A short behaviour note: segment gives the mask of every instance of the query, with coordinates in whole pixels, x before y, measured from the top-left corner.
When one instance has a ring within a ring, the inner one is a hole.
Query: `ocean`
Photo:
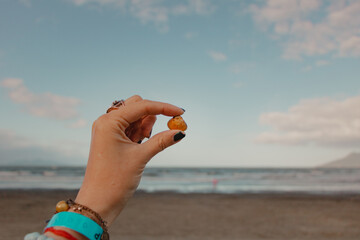
[[[138,189],[147,192],[153,192],[170,191],[182,193],[219,193],[223,194],[236,193],[301,193],[324,194],[345,194],[360,193],[360,169],[313,169],[255,168],[147,168],[144,173],[143,177]],[[81,185],[85,171],[85,167],[0,167],[0,189],[78,189]]]

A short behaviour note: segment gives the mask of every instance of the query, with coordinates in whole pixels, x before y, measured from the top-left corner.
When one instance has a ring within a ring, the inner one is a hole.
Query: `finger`
[[[152,128],[156,120],[156,116],[152,115],[150,115],[142,118],[135,122],[130,124],[130,126],[126,128],[125,132],[127,136],[131,141],[139,143],[139,141],[142,141],[145,137],[150,138],[150,133],[151,135]]]
[[[182,115],[184,112],[184,110],[180,108],[170,104],[166,103],[147,100],[143,100],[134,103],[133,102],[131,106],[125,106],[121,108],[120,107],[118,111],[112,111],[114,117],[118,117],[125,120],[127,123],[129,125],[144,116],[149,115],[156,115],[160,114],[168,116],[173,116]]]
[[[137,95],[134,95],[129,98],[125,100],[125,105],[126,105],[136,102],[143,100],[141,96]]]
[[[143,144],[143,150],[146,155],[147,162],[148,161],[154,156],[166,148],[178,142],[183,138],[185,137],[185,133],[183,131],[173,130],[168,130],[157,134],[151,138]]]
[[[155,115],[151,115],[143,118],[142,123],[141,129],[142,131],[142,135],[145,137],[150,138],[152,130],[153,127],[156,121],[157,117]]]
[[[119,102],[123,101],[124,104],[120,104],[120,106],[115,107],[113,106],[115,102],[116,102],[118,101],[114,101],[114,102],[110,108],[108,109],[106,113],[109,113],[115,110],[120,110],[118,109],[122,106],[128,105],[134,102],[140,101],[142,100],[141,96],[137,95],[133,95],[133,96],[125,100],[126,101],[120,100]]]
[[[133,142],[138,142],[138,141],[143,139],[144,137],[141,133],[141,120],[139,120],[131,124],[125,129],[125,133],[128,138]]]

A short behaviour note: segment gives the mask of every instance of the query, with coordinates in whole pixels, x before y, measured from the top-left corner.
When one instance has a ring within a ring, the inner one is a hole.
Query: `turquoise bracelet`
[[[73,212],[61,212],[54,215],[44,230],[44,232],[47,228],[59,226],[68,228],[73,230],[83,235],[89,239],[90,240],[100,240],[103,232],[103,229],[96,222],[85,216],[81,214]]]

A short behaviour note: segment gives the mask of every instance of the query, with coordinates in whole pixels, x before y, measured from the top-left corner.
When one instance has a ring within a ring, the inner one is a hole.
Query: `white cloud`
[[[130,11],[132,15],[140,20],[143,24],[149,23],[154,23],[160,31],[166,31],[168,30],[168,26],[169,10],[168,8],[159,4],[162,1],[152,0],[132,0],[130,6]]]
[[[238,63],[234,63],[231,65],[230,66],[228,70],[232,73],[234,74],[238,74],[250,68],[254,67],[254,64],[249,62],[248,63],[244,62],[236,62]]]
[[[224,53],[215,51],[209,51],[208,54],[214,61],[218,62],[222,61],[226,61],[227,60],[227,56]]]
[[[355,56],[353,57],[360,56],[360,36],[353,36],[341,42],[340,47],[339,55],[343,57],[350,56]],[[359,16],[360,14],[360,8],[359,10]]]
[[[70,140],[60,142],[46,143],[40,143],[28,138],[21,136],[14,132],[6,129],[0,129],[0,150],[1,152],[0,165],[61,165],[68,164],[72,165],[77,164],[85,164],[86,155],[88,154],[88,143],[75,142]]]
[[[253,4],[250,8],[253,18],[261,28],[268,32],[282,43],[284,47],[283,57],[287,59],[300,59],[305,56],[310,56],[331,54],[337,57],[360,57],[360,49],[359,45],[360,41],[360,1],[354,0],[335,0],[324,2],[320,0],[266,0],[265,4],[261,6]]]
[[[178,6],[174,6],[172,9],[172,13],[175,15],[184,15],[189,13],[189,9],[188,6],[184,5],[176,5]]]
[[[177,5],[173,7],[172,8],[172,13],[174,13],[174,15],[181,15],[192,14],[192,13],[200,15],[205,15],[213,13],[215,10],[216,9],[214,5],[211,4],[209,0],[188,0],[188,4]]]
[[[82,128],[86,126],[87,126],[87,121],[83,119],[78,119],[78,120],[68,125],[68,127],[73,128]]]
[[[195,38],[199,35],[195,32],[188,32],[183,36],[188,40],[190,40]]]
[[[7,78],[0,83],[2,87],[6,89],[10,100],[14,102],[23,106],[23,110],[29,113],[34,116],[40,117],[44,117],[53,119],[62,120],[72,119],[76,118],[79,114],[76,108],[79,105],[80,101],[79,99],[72,97],[67,97],[54,94],[49,92],[41,93],[40,94],[31,92],[24,84],[22,79],[11,78]]]
[[[4,129],[0,129],[0,144],[1,148],[5,149],[9,149],[24,148],[29,147],[33,145],[32,142],[25,138],[20,136],[18,136],[13,132],[9,130]]]
[[[303,100],[298,104],[292,107],[286,112],[271,112],[260,115],[260,123],[272,126],[274,130],[262,133],[256,138],[256,142],[265,143],[292,144],[301,145],[311,144],[322,145],[345,146],[353,146],[358,147],[360,144],[360,96],[356,96],[341,100],[325,98]]]
[[[188,5],[191,13],[192,11],[195,12],[197,14],[203,15],[210,14],[216,10],[215,6],[211,4],[209,0],[188,0],[189,4]]]
[[[115,6],[122,7],[126,4],[128,0],[69,0],[72,2],[77,5],[91,4],[91,3],[95,4],[106,5],[110,4]]]
[[[211,4],[210,0],[189,0],[184,3],[180,4],[175,4],[171,1],[159,0],[69,0],[76,5],[81,6],[91,4],[97,4],[101,6],[105,6],[114,7],[118,8],[121,12],[130,13],[134,17],[144,24],[153,23],[159,31],[164,32],[168,31],[169,27],[168,24],[170,16],[188,15],[192,14],[199,15],[203,15],[210,14],[215,11],[215,7]]]
[[[307,66],[302,69],[302,71],[306,72],[310,72],[308,71],[312,70],[312,66],[310,65]]]

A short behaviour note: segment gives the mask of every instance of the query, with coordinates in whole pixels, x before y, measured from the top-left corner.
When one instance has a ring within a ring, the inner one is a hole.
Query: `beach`
[[[110,230],[111,239],[143,240],[141,239],[174,240],[187,239],[191,240],[220,239],[241,239],[250,240],[271,239],[328,240],[332,239],[353,240],[360,238],[360,195],[315,195],[293,193],[289,194],[196,194],[183,194],[167,192],[159,193],[151,193],[137,192],[113,225]],[[45,220],[50,218],[56,204],[60,199],[75,198],[77,191],[69,190],[0,190],[1,217],[0,221],[1,239],[23,239],[24,234],[35,231],[41,231],[45,224]]]

